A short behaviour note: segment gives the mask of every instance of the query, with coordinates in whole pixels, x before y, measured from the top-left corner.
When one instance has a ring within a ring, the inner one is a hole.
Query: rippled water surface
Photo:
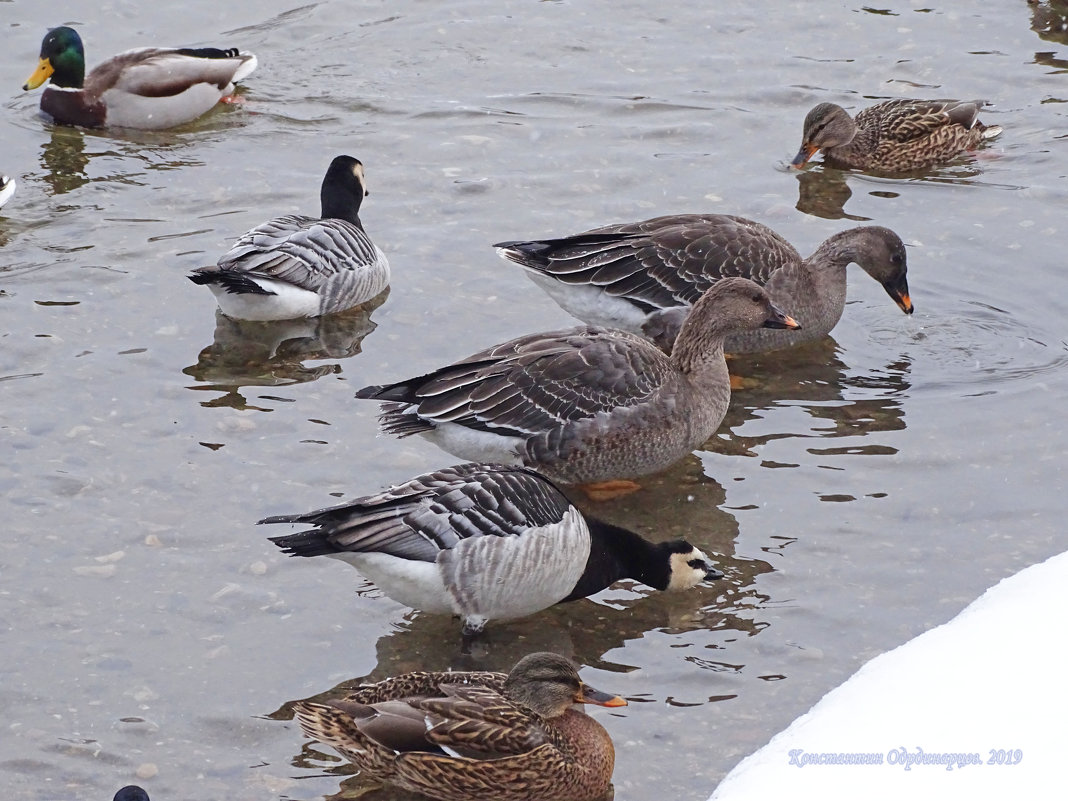
[[[79,10],[17,0],[0,3],[6,53],[0,65],[0,170],[19,180],[19,193],[0,213],[0,612],[0,702],[5,713],[0,775],[11,799],[105,798],[140,774],[154,798],[314,799],[364,787],[292,724],[287,704],[346,683],[420,667],[508,667],[524,652],[547,648],[576,657],[591,683],[632,699],[625,710],[595,712],[617,742],[617,799],[703,799],[729,769],[870,657],[948,619],[996,580],[1064,549],[1068,286],[1063,267],[1066,163],[1064,3],[889,3],[877,8],[824,0],[778,4],[589,2],[259,2],[109,3]],[[264,515],[313,509],[457,460],[425,442],[377,437],[374,405],[352,399],[356,387],[419,373],[517,334],[571,325],[570,318],[488,246],[499,240],[572,233],[595,225],[685,211],[734,212],[768,223],[808,254],[829,234],[868,219],[897,230],[908,244],[914,316],[904,317],[876,284],[854,269],[847,312],[831,338],[796,350],[733,362],[747,382],[708,448],[596,513],[660,539],[682,535],[717,555],[728,578],[683,595],[657,595],[624,585],[582,602],[492,629],[472,654],[461,654],[455,621],[411,613],[381,596],[348,567],[329,560],[286,560],[253,523]],[[216,258],[239,233],[275,214],[316,211],[318,186],[329,159],[342,152],[364,161],[371,191],[362,219],[393,264],[393,289],[381,305],[319,322],[250,327],[216,317],[211,295],[183,276]],[[261,57],[239,107],[225,107],[175,132],[107,133],[55,128],[36,115],[38,95],[20,93],[47,25],[78,22],[93,62],[127,47],[153,43],[242,45]],[[992,146],[928,176],[891,180],[815,168],[800,176],[781,168],[798,148],[804,113],[824,99],[857,109],[880,97],[987,97],[997,104],[983,119],[1006,130]],[[1013,664],[991,631],[990,658]]]

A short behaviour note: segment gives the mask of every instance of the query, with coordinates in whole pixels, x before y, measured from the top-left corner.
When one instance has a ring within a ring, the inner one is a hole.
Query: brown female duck
[[[819,150],[823,150],[825,158],[832,166],[889,173],[915,171],[941,165],[951,160],[963,151],[976,149],[982,141],[996,137],[1003,129],[999,126],[986,126],[978,120],[978,112],[988,101],[928,100],[897,99],[876,104],[861,111],[853,118],[841,107],[832,103],[822,103],[814,107],[805,118],[802,146],[790,165],[799,169]]]
[[[329,703],[299,702],[294,706],[295,717],[306,734],[336,750],[370,779],[445,801],[592,801],[608,796],[614,764],[614,747],[604,727],[572,706],[580,702],[612,707],[627,705],[624,699],[595,690],[582,682],[573,663],[563,657],[545,652],[527,655],[507,674],[484,672],[420,672],[406,674],[365,687],[345,699]]]

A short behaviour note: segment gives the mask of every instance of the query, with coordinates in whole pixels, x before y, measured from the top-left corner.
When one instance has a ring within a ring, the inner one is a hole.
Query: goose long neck
[[[724,341],[728,332],[723,324],[714,313],[709,296],[705,295],[697,301],[683,323],[672,350],[671,359],[683,373],[692,376],[699,374],[726,372],[726,365],[724,357]]]
[[[565,601],[576,600],[596,593],[623,578],[632,578],[658,590],[666,589],[670,580],[670,564],[668,558],[657,545],[650,543],[635,532],[587,516],[591,540],[591,549],[585,570],[575,588]]]
[[[855,263],[860,261],[861,244],[867,228],[854,228],[836,233],[823,242],[819,247],[805,262],[810,269],[817,270],[832,268],[838,268],[843,270],[851,263]]]
[[[348,194],[331,189],[325,182],[320,193],[321,207],[321,217],[325,219],[340,219],[351,223],[363,229],[359,216],[359,211],[362,201],[362,195],[357,195],[355,200]]]

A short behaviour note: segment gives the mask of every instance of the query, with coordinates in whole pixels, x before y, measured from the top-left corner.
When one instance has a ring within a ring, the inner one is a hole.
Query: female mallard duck
[[[798,323],[775,307],[764,289],[746,279],[734,278],[715,283],[692,307],[669,357],[646,340],[627,332],[592,326],[518,337],[429,374],[390,385],[364,387],[355,396],[385,401],[380,419],[384,431],[402,436],[421,432],[445,450],[469,460],[526,465],[561,483],[576,484],[626,479],[665,469],[709,439],[724,417],[730,398],[729,378],[723,352],[724,339],[731,333],[763,327],[798,328]]]
[[[465,637],[480,633],[488,620],[524,617],[555,604],[593,595],[621,578],[633,578],[659,590],[686,590],[705,580],[723,578],[704,553],[683,540],[652,544],[636,533],[582,515],[554,485],[533,470],[496,465],[462,464],[419,476],[383,492],[337,506],[303,514],[269,517],[259,523],[306,523],[315,529],[269,539],[289,554],[297,556],[328,555],[353,565],[392,599],[428,613],[461,615]]]
[[[799,169],[819,150],[823,149],[825,159],[833,166],[890,173],[927,169],[950,161],[963,151],[976,149],[982,141],[996,137],[1003,129],[999,126],[987,126],[978,121],[977,114],[988,101],[928,100],[897,99],[876,104],[861,111],[853,118],[840,106],[830,103],[821,103],[812,109],[805,118],[802,146],[790,165]]]
[[[117,126],[144,129],[164,129],[188,122],[207,112],[221,99],[233,92],[234,83],[248,76],[257,67],[257,58],[250,53],[212,48],[142,48],[123,52],[98,65],[86,77],[84,50],[79,34],[70,27],[58,27],[49,31],[42,41],[39,66],[23,86],[24,91],[34,89],[51,78],[51,84],[42,95],[41,108],[59,124],[89,127]]]
[[[16,188],[16,182],[11,178],[6,175],[0,174],[0,207],[3,207],[10,198],[14,195]]]
[[[605,728],[583,712],[572,708],[577,702],[612,707],[625,706],[626,701],[583,684],[573,663],[553,653],[532,653],[518,662],[508,674],[485,672],[420,672],[405,674],[370,685],[341,700],[330,703],[298,702],[293,706],[297,721],[307,735],[335,749],[367,778],[443,801],[472,801],[483,798],[498,801],[593,801],[609,796],[615,749]]]
[[[337,156],[331,163],[321,185],[321,218],[293,215],[275,218],[245,233],[215,265],[196,269],[188,276],[193,283],[207,285],[216,296],[223,314],[240,319],[260,321],[313,317],[346,310],[376,297],[389,284],[390,272],[386,257],[365,232],[358,214],[363,198],[367,194],[363,165],[351,156]]]
[[[739,332],[727,337],[725,348],[728,353],[764,351],[822,338],[837,324],[845,308],[847,264],[856,263],[880,283],[904,312],[911,315],[905,247],[898,236],[887,228],[869,226],[850,229],[828,238],[807,260],[781,236],[764,225],[741,217],[715,214],[690,214],[659,217],[635,223],[610,225],[560,239],[495,244],[500,256],[523,266],[531,278],[568,312],[587,323],[617,328],[645,335],[668,352],[690,307],[708,288],[730,276],[742,276],[764,286],[774,303],[790,311],[803,330],[761,330]]]

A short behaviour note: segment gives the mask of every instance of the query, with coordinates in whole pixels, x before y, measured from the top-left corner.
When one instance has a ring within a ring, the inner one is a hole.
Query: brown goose
[[[144,129],[163,129],[179,125],[201,116],[234,90],[233,84],[251,74],[257,66],[257,58],[251,53],[213,48],[142,48],[123,52],[99,64],[86,77],[84,50],[79,34],[70,27],[57,27],[48,32],[42,41],[39,66],[23,86],[24,91],[34,89],[51,79],[42,96],[40,108],[59,124],[92,127],[116,126]]]
[[[382,430],[401,436],[421,433],[447,451],[469,460],[531,466],[557,482],[579,484],[627,479],[665,469],[706,441],[717,429],[729,404],[730,384],[723,352],[724,338],[733,332],[761,328],[796,328],[799,324],[776,308],[765,291],[748,279],[734,278],[718,282],[697,301],[681,329],[670,357],[639,336],[617,330],[587,327],[523,336],[496,346],[432,373],[395,384],[365,387],[355,397],[383,400]]]
[[[830,103],[819,103],[805,117],[802,146],[790,165],[800,169],[818,150],[823,150],[825,160],[834,166],[887,173],[906,172],[930,168],[950,161],[963,151],[976,149],[982,141],[994,138],[1002,132],[1001,126],[987,126],[978,121],[978,112],[988,101],[928,100],[899,99],[882,102],[862,110],[853,118],[840,106]]]
[[[668,352],[692,303],[710,287],[730,276],[742,276],[764,286],[774,303],[789,311],[802,326],[801,330],[746,330],[728,335],[724,349],[730,353],[771,350],[821,338],[835,327],[845,307],[847,264],[856,263],[879,282],[904,312],[911,315],[905,247],[898,236],[888,229],[876,226],[852,228],[829,237],[807,260],[781,236],[764,225],[739,216],[688,214],[659,217],[639,222],[607,226],[560,239],[495,244],[501,256],[526,268],[528,275],[568,312],[590,324],[614,327],[645,335]]]
[[[688,590],[703,581],[723,577],[704,553],[682,539],[654,544],[631,531],[583,515],[551,482],[532,470],[498,465],[461,464],[421,475],[388,490],[341,505],[308,513],[270,517],[259,523],[305,523],[315,528],[270,540],[294,556],[330,556],[349,563],[394,600],[429,613],[461,615],[465,638],[480,633],[489,619],[511,619],[529,615],[555,604],[591,596],[622,578],[633,578],[659,590]]]
[[[427,672],[406,674],[362,688],[348,698],[330,703],[299,702],[294,705],[295,718],[307,735],[335,749],[371,780],[446,801],[538,801],[592,801],[608,796],[614,764],[614,748],[606,730],[588,715],[571,707],[578,702],[611,707],[626,706],[626,701],[583,684],[572,662],[553,653],[533,653],[520,660],[508,674],[483,672]]]

